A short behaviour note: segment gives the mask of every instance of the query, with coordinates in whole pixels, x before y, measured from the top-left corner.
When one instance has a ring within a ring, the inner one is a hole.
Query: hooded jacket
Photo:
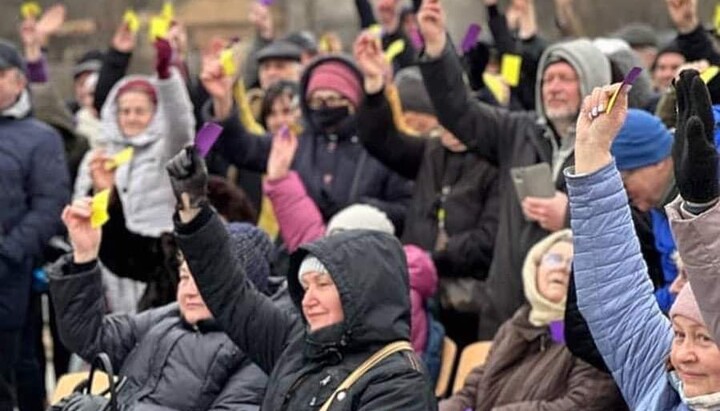
[[[357,124],[354,116],[349,117],[335,134],[324,133],[310,121],[309,108],[304,97],[311,74],[318,65],[331,61],[337,61],[350,67],[362,85],[362,76],[357,68],[350,60],[340,56],[323,56],[308,64],[302,79],[300,93],[305,124],[303,133],[299,136],[298,146],[291,168],[298,172],[309,195],[318,206],[326,222],[336,212],[349,205],[360,202],[376,206],[387,214],[400,232],[411,193],[412,184],[389,170],[364,149],[357,136]],[[229,117],[221,122],[224,130],[217,144],[225,157],[239,167],[261,172],[265,171],[272,143],[272,136],[253,135],[246,130],[238,119],[238,115],[235,110]],[[206,120],[212,119],[212,106],[210,101],[203,112]]]
[[[512,318],[504,323],[493,340],[492,348],[485,364],[474,369],[467,378],[462,390],[440,405],[441,411],[463,411],[468,408],[476,410],[554,410],[612,410],[624,408],[619,392],[610,376],[600,371],[573,355],[563,343],[553,339],[549,327],[552,322],[562,320],[564,314],[565,300],[555,303],[542,296],[537,287],[537,275],[540,261],[550,248],[563,239],[571,239],[571,232],[567,229],[553,233],[532,247],[526,258],[523,270],[524,289],[529,303],[518,310]]]
[[[70,188],[68,172],[61,137],[50,127],[32,117],[29,93],[25,90],[16,103],[0,113],[0,331],[17,330],[21,328],[26,314],[33,268],[42,256],[43,249],[52,236],[56,234],[61,227],[59,215],[69,198]]]
[[[105,315],[105,304],[100,267],[97,263],[73,267],[69,256],[58,261],[50,271],[50,287],[61,339],[66,346],[87,361],[91,361],[101,352],[107,353],[117,374],[128,379],[118,393],[118,404],[125,410],[142,410],[160,406],[164,409],[185,410],[228,410],[258,411],[268,377],[239,350],[213,320],[203,320],[192,326],[183,320],[177,302],[135,315]]]
[[[521,271],[523,261],[530,247],[549,233],[537,224],[526,221],[512,181],[510,169],[546,162],[552,167],[556,190],[565,191],[565,179],[559,171],[573,163],[574,132],[564,141],[560,141],[546,118],[541,93],[543,73],[548,65],[558,59],[566,60],[578,74],[581,96],[587,95],[595,87],[606,85],[610,82],[610,65],[605,56],[586,39],[554,44],[546,49],[539,62],[536,89],[536,112],[511,112],[476,101],[468,91],[463,79],[462,66],[450,43],[437,59],[424,59],[420,66],[429,93],[441,124],[461,140],[470,150],[474,151],[498,168],[499,176],[500,206],[499,225],[495,242],[493,259],[485,286],[484,303],[480,313],[480,339],[490,339],[502,322],[508,319],[523,303]]]
[[[302,247],[292,257],[288,280],[290,295],[300,311],[303,292],[296,274],[303,259],[308,253],[318,258],[328,270],[338,290],[344,314],[344,321],[310,333],[304,320],[294,319],[246,284],[243,268],[232,260],[228,245],[228,238],[218,218],[206,207],[187,225],[176,220],[176,236],[202,295],[215,317],[234,342],[271,376],[262,409],[269,411],[320,408],[343,380],[375,352],[391,342],[410,339],[410,315],[407,267],[402,249],[398,241],[388,234],[357,230],[343,232]],[[429,410],[437,409],[428,378],[415,353],[401,352],[392,355],[371,369],[332,404],[331,410]]]
[[[147,237],[159,237],[162,233],[172,231],[172,217],[175,207],[175,199],[165,167],[166,162],[185,146],[193,141],[195,126],[193,110],[186,87],[177,69],[172,69],[170,78],[162,80],[140,76],[127,76],[113,87],[102,109],[102,135],[98,142],[103,145],[108,155],[113,155],[130,146],[135,150],[131,161],[118,167],[115,172],[115,185],[122,203],[127,226],[130,231]],[[129,138],[125,137],[120,130],[117,115],[117,93],[126,83],[139,79],[148,80],[157,90],[158,102],[155,113],[147,129],[139,135]],[[89,173],[90,153],[84,158],[79,177],[75,184],[74,197],[84,197],[92,186]]]

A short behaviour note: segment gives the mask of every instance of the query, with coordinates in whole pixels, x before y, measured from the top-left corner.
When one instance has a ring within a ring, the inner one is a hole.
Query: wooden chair
[[[441,366],[435,389],[435,393],[436,397],[441,398],[445,397],[449,388],[453,369],[457,353],[457,344],[448,337],[444,337],[443,342]]]
[[[460,360],[457,371],[455,373],[455,381],[453,384],[453,394],[461,390],[468,375],[476,367],[484,364],[490,351],[490,347],[492,346],[492,341],[478,341],[478,342],[468,345],[460,355]]]
[[[485,363],[491,347],[492,343],[491,341],[480,341],[467,346],[462,351],[455,377],[453,388],[453,394],[461,390],[465,382],[465,380],[472,370],[472,369]]]
[[[53,393],[51,404],[56,404],[65,397],[71,394],[78,385],[86,380],[89,376],[89,372],[77,372],[63,375],[59,380]],[[107,374],[98,370],[94,378],[94,382],[91,391],[94,394],[98,394],[108,389],[109,385],[109,382]]]

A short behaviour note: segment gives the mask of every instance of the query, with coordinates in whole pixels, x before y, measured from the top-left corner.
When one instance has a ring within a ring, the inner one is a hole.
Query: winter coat
[[[302,320],[290,318],[287,313],[273,305],[267,298],[245,284],[244,268],[234,262],[228,246],[228,238],[219,219],[207,206],[189,224],[176,223],[176,237],[202,295],[215,317],[234,342],[271,376],[262,409],[266,411],[319,408],[347,376],[374,353],[390,342],[410,339],[410,311],[407,270],[400,244],[391,236],[384,233],[352,230],[328,237],[303,247],[293,255],[288,283],[295,305],[300,309],[303,292],[296,274],[303,258],[310,252],[326,266],[338,289],[345,318],[341,323],[310,332]],[[392,355],[375,366],[332,403],[331,410],[436,410],[433,393],[423,367],[414,353],[404,351]]]
[[[411,183],[392,172],[367,153],[358,139],[356,120],[349,120],[336,134],[328,135],[316,130],[308,120],[303,132],[298,138],[298,146],[291,168],[297,171],[309,195],[319,208],[325,221],[347,206],[359,202],[373,205],[385,212],[400,233],[412,187]],[[217,144],[217,150],[238,167],[261,172],[265,171],[272,143],[272,137],[251,134],[243,127],[236,110],[220,123],[225,128]],[[305,96],[310,75],[316,66],[329,60],[341,62],[348,65],[362,82],[360,73],[350,61],[338,56],[318,58],[306,68],[301,87],[301,96]],[[212,117],[212,104],[207,104],[204,117],[209,121]],[[302,110],[307,119],[309,109],[302,98]]]
[[[657,304],[634,231],[627,196],[624,190],[621,177],[613,162],[596,172],[585,175],[573,175],[571,170],[566,171],[568,184],[574,241],[574,262],[577,303],[605,363],[612,374],[631,410],[664,410],[687,409],[670,380],[666,362],[671,350],[673,332],[669,319],[664,316]]]
[[[420,65],[427,89],[442,125],[465,143],[469,150],[474,151],[498,168],[500,200],[499,226],[495,242],[493,259],[486,284],[487,299],[480,313],[480,339],[490,339],[501,323],[509,318],[523,303],[521,266],[530,247],[549,233],[538,224],[526,221],[512,181],[510,169],[545,162],[551,166],[557,191],[565,191],[565,182],[560,170],[574,162],[574,137],[559,142],[545,116],[540,91],[543,71],[548,63],[547,55],[562,55],[579,73],[581,95],[587,95],[594,87],[608,84],[610,80],[610,67],[606,58],[585,39],[567,43],[559,43],[548,48],[539,63],[536,90],[536,113],[510,112],[477,102],[468,92],[463,80],[461,64],[450,43],[437,59],[424,59]]]
[[[141,409],[155,405],[177,410],[258,410],[267,382],[267,376],[242,353],[211,319],[202,321],[193,326],[183,320],[176,303],[134,315],[104,315],[104,304],[99,264],[74,265],[68,256],[56,264],[50,274],[50,289],[63,344],[89,362],[100,352],[107,353],[117,374],[128,379],[118,394],[118,403],[125,409]]]
[[[172,231],[171,217],[175,207],[175,199],[165,167],[166,162],[185,146],[193,141],[195,125],[192,108],[186,87],[177,69],[172,69],[170,78],[162,80],[136,76],[128,76],[114,86],[102,108],[102,133],[101,140],[108,155],[113,155],[128,147],[133,147],[134,153],[131,161],[118,167],[115,172],[115,183],[124,210],[127,227],[131,232],[150,237],[159,237],[162,233]],[[119,129],[117,114],[117,94],[119,89],[128,82],[137,79],[149,80],[156,88],[158,96],[157,108],[149,127],[141,134],[131,138],[126,138]],[[91,187],[89,172],[89,153],[81,166],[80,175],[75,184],[75,197],[85,196]]]
[[[720,271],[716,250],[720,250],[718,230],[720,226],[720,203],[698,216],[694,216],[681,209],[682,199],[680,197],[665,207],[672,229],[673,234],[677,240],[677,245],[686,271],[704,320],[715,341],[720,341],[720,292],[718,278]]]
[[[19,330],[23,325],[30,293],[32,270],[42,256],[42,252],[48,241],[60,228],[60,215],[64,205],[68,202],[70,193],[68,171],[61,137],[50,127],[32,118],[29,94],[26,90],[16,104],[4,112],[0,112],[0,331]]]
[[[595,410],[600,411],[622,409],[622,400],[615,384],[609,376],[572,355],[564,345],[552,341],[548,327],[536,327],[528,321],[530,306],[522,306],[510,320],[503,324],[493,341],[492,347],[485,364],[476,368],[469,374],[461,391],[440,404],[440,411],[463,411],[467,409],[478,411],[569,410]]]
[[[264,188],[266,193],[271,202],[280,226],[282,236],[288,251],[292,253],[303,244],[310,243],[325,236],[326,227],[317,207],[308,196],[296,172],[292,171],[285,178],[265,181]],[[437,271],[432,261],[425,252],[415,246],[404,246],[410,278],[411,315],[411,340],[413,347],[418,354],[422,354],[425,350],[428,334],[428,320],[425,305],[426,300],[434,295],[437,285]]]
[[[74,119],[72,114],[68,109],[55,88],[49,83],[31,83],[30,88],[32,96],[32,103],[35,117],[53,127],[62,137],[68,169],[70,176],[70,181],[74,181],[82,159],[89,148],[89,144],[86,136],[80,134],[74,123]]]
[[[413,197],[406,218],[402,238],[403,244],[413,244],[432,252],[433,259],[441,276],[471,276],[481,279],[485,277],[493,257],[493,247],[498,226],[499,196],[497,189],[497,169],[473,152],[454,153],[444,148],[439,139],[422,138],[406,136],[395,130],[390,106],[383,93],[368,96],[359,111],[359,136],[369,153],[403,177],[415,182]],[[438,234],[438,214],[442,208],[445,212],[445,229],[449,237],[447,247],[441,251],[434,251]]]

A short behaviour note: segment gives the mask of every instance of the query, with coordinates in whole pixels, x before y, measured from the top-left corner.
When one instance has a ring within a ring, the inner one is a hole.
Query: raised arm
[[[412,180],[416,178],[424,155],[426,140],[422,137],[411,137],[403,135],[396,129],[391,107],[383,91],[390,67],[385,60],[382,52],[374,38],[372,33],[364,33],[359,36],[354,45],[354,56],[364,76],[364,85],[366,96],[358,112],[358,134],[368,152],[388,167],[404,177]]]
[[[636,409],[640,398],[647,397],[651,383],[664,379],[666,370],[664,362],[669,354],[672,341],[672,332],[669,321],[662,313],[657,305],[633,225],[627,197],[619,174],[610,155],[610,146],[625,119],[627,111],[627,88],[620,92],[616,105],[610,114],[604,112],[610,96],[619,85],[597,88],[585,100],[578,119],[575,149],[575,170],[566,170],[575,250],[574,265],[578,307],[586,321],[601,354],[631,409]]]
[[[65,208],[62,215],[73,247],[73,255],[61,258],[50,271],[50,290],[58,322],[59,332],[64,344],[87,361],[92,361],[98,353],[105,352],[109,355],[116,370],[120,369],[126,357],[150,328],[175,308],[171,307],[148,311],[139,315],[105,315],[105,304],[103,287],[98,257],[101,238],[100,228],[93,228],[90,223],[91,201],[88,197],[74,201],[72,205]]]
[[[167,164],[173,189],[178,199],[178,213],[175,219],[175,232],[178,244],[187,262],[202,295],[214,317],[221,325],[233,342],[267,373],[269,374],[291,338],[300,333],[302,325],[288,314],[273,304],[270,299],[248,284],[243,266],[239,265],[230,248],[228,233],[219,218],[210,208],[206,197],[207,173],[204,162],[193,147],[187,147]]]
[[[718,181],[718,155],[714,139],[714,121],[709,93],[705,85],[694,70],[686,70],[681,73],[680,78],[676,83],[678,102],[678,119],[673,156],[676,180],[681,196],[666,208],[679,251],[704,319],[716,342],[720,340],[720,258],[717,252],[720,247],[720,208],[717,203],[720,192]]]
[[[103,60],[99,75],[94,97],[94,107],[99,114],[110,92],[115,84],[126,75],[136,43],[136,35],[129,29],[125,23],[122,23],[115,32],[111,46]]]
[[[195,118],[193,112],[193,107],[188,90],[182,75],[177,68],[171,66],[171,57],[174,51],[169,42],[165,40],[159,39],[155,42],[156,56],[156,68],[158,76],[158,86],[159,100],[161,105],[160,110],[165,119],[165,126],[166,134],[164,142],[164,156],[161,161],[167,161],[185,146],[192,142],[195,134]]]
[[[201,80],[205,89],[211,97],[202,109],[202,115],[205,121],[217,121],[224,129],[218,141],[216,150],[231,162],[238,167],[260,172],[265,172],[272,141],[269,136],[250,133],[241,123],[237,107],[233,101],[233,80],[224,71],[217,55],[208,55],[203,58],[203,64]]]
[[[420,66],[427,89],[442,125],[461,140],[469,149],[474,150],[493,164],[497,164],[506,160],[518,134],[515,129],[518,125],[519,114],[512,114],[504,110],[495,108],[477,101],[471,96],[463,79],[463,72],[460,60],[449,41],[446,32],[445,15],[439,0],[425,0],[418,16],[420,28],[426,43],[425,55],[421,59]]]

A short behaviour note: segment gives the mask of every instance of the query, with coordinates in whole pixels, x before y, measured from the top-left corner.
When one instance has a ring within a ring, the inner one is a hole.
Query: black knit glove
[[[711,100],[706,86],[696,70],[684,70],[675,85],[677,96],[677,126],[673,151],[673,156],[676,181],[681,195],[684,200],[691,203],[702,204],[709,203],[718,198],[719,193],[718,176],[718,156],[714,141],[714,120],[711,107]]]
[[[172,186],[177,202],[177,209],[185,209],[185,203],[181,197],[184,192],[187,196],[188,204],[190,208],[200,208],[208,202],[207,192],[208,178],[208,172],[204,161],[194,146],[188,146],[183,149],[167,163],[166,168],[169,174]]]

